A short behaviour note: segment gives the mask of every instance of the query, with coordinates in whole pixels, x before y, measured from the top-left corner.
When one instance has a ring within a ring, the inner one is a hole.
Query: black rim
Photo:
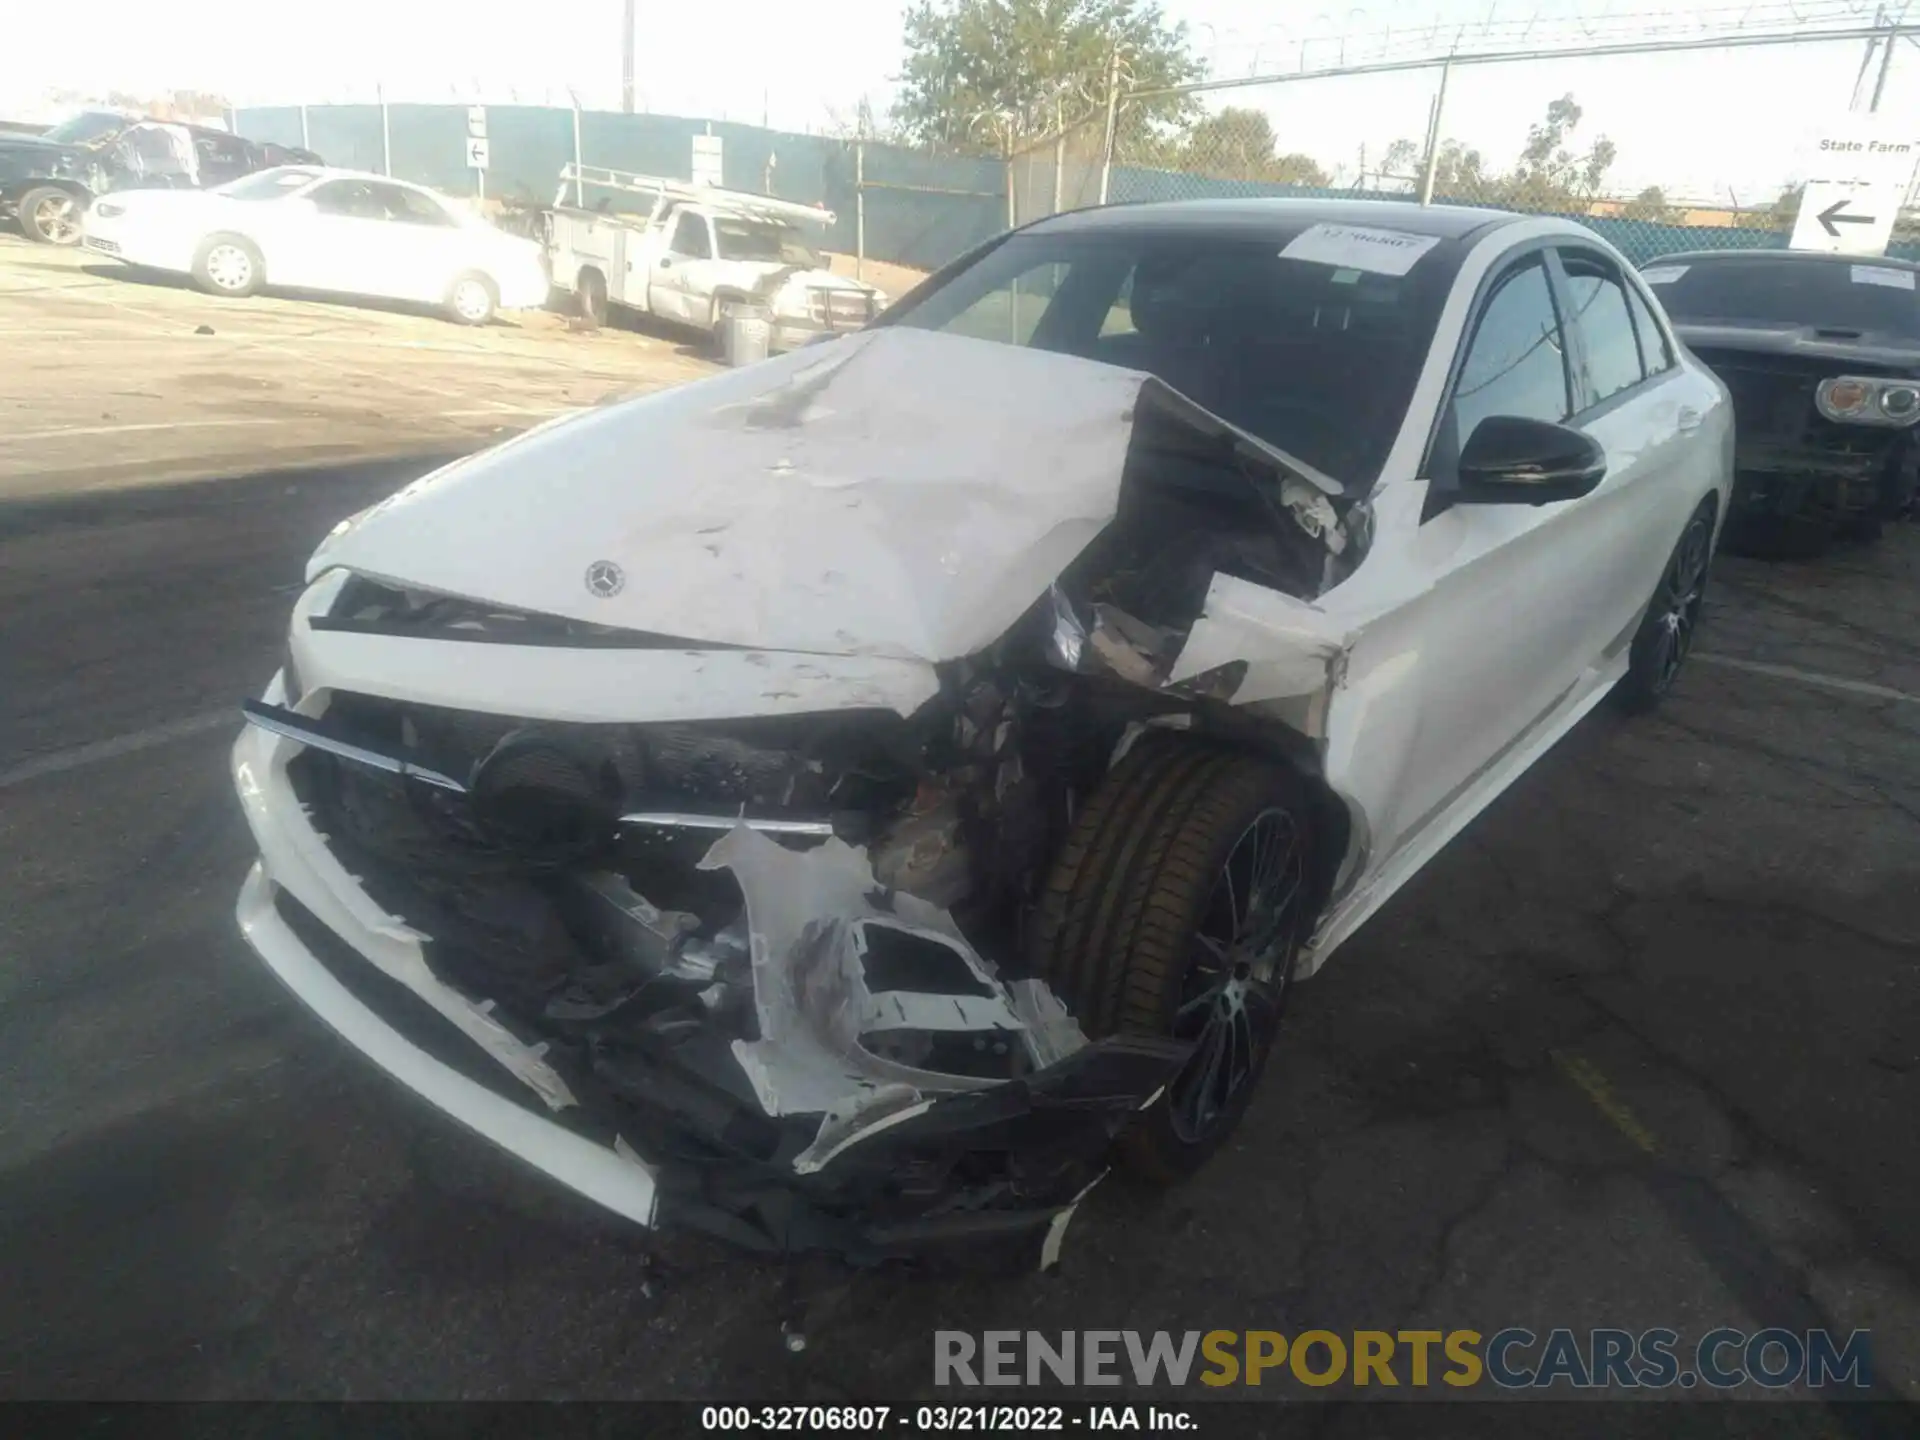
[[[1193,1055],[1169,1089],[1169,1115],[1175,1135],[1188,1145],[1208,1140],[1232,1112],[1239,1096],[1253,1079],[1261,1049],[1278,1017],[1280,1002],[1288,981],[1305,898],[1305,854],[1298,823],[1287,811],[1273,807],[1257,815],[1235,843],[1218,875],[1192,938],[1172,1035],[1195,1044]]]
[[[1694,519],[1676,550],[1655,603],[1653,649],[1651,659],[1652,681],[1656,693],[1666,692],[1677,678],[1690,647],[1702,602],[1711,541],[1711,525],[1704,515]]]

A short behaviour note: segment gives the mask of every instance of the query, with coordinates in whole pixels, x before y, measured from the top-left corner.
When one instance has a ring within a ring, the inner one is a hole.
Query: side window
[[[1643,366],[1649,376],[1674,368],[1675,360],[1670,345],[1646,302],[1636,288],[1628,285],[1627,294],[1636,329]]]
[[[436,201],[421,192],[397,185],[374,185],[369,187],[383,204],[388,218],[396,222],[415,225],[444,227],[453,224],[452,219]]]
[[[1572,313],[1571,322],[1578,327],[1583,342],[1589,385],[1588,403],[1596,405],[1640,382],[1645,377],[1625,288],[1616,270],[1599,257],[1575,252],[1562,252]]]
[[[959,310],[943,328],[954,334],[1024,346],[1032,345],[1035,332],[1068,271],[1067,263],[1047,261],[1028,267]]]
[[[711,248],[707,224],[704,217],[691,213],[683,212],[678,218],[670,248],[674,253],[691,258],[711,258]]]
[[[1559,422],[1568,418],[1571,408],[1563,339],[1543,262],[1535,257],[1503,276],[1482,312],[1465,354],[1452,403],[1458,445],[1463,447],[1480,420],[1494,414]]]
[[[308,196],[321,214],[356,219],[385,219],[386,209],[373,196],[368,185],[359,181],[340,180],[317,186]]]

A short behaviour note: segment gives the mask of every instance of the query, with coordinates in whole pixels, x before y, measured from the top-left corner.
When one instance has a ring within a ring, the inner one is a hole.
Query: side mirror
[[[1453,499],[1460,504],[1545,504],[1580,498],[1595,489],[1607,471],[1604,449],[1588,435],[1565,425],[1521,417],[1489,416],[1479,422],[1463,447],[1458,464],[1459,488]]]

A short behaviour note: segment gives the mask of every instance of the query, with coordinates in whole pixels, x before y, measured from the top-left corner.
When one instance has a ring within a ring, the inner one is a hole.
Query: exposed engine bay
[[[1235,705],[1250,670],[1245,659],[1195,661],[1197,627],[1226,594],[1308,601],[1352,571],[1367,546],[1365,506],[1154,383],[1141,389],[1115,515],[1000,639],[980,652],[934,665],[938,693],[907,715],[879,706],[686,723],[608,724],[528,720],[333,688],[311,705],[289,663],[287,705],[249,704],[252,722],[305,744],[286,772],[315,830],[377,905],[421,938],[430,969],[513,1039],[492,1054],[519,1078],[515,1097],[659,1166],[659,1216],[767,1253],[828,1250],[864,1263],[1001,1240],[1044,1259],[1077,1198],[1103,1175],[1111,1142],[1177,1075],[1190,1047],[1156,1035],[1088,1035],[1044,978],[1029,919],[1078,811],[1121,755],[1147,735],[1174,730],[1311,763],[1306,695]],[[486,645],[724,653],[740,647],[480,603],[353,574],[311,624],[314,634]]]

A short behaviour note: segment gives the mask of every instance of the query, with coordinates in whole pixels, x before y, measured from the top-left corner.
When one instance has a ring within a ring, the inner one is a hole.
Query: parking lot
[[[804,1354],[780,1343],[780,1270],[682,1236],[664,1238],[652,1286],[641,1237],[516,1167],[394,1087],[282,994],[238,938],[230,910],[250,852],[224,766],[238,702],[274,670],[304,556],[331,525],[439,460],[560,410],[696,376],[707,364],[666,335],[575,334],[549,315],[471,332],[427,316],[278,299],[219,302],[8,239],[0,242],[0,993],[0,1392],[14,1397],[928,1398],[933,1329],[1671,1329],[1870,1328],[1880,1393],[1920,1401],[1920,572],[1920,526],[1805,566],[1721,560],[1695,662],[1667,707],[1644,721],[1598,712],[1488,811],[1298,995],[1248,1123],[1196,1181],[1165,1193],[1104,1184],[1075,1219],[1057,1275],[1014,1280],[817,1275]],[[1901,1433],[1907,1415],[1783,1406],[1769,1434]],[[1663,1406],[1637,1421],[1613,1411],[1594,1433],[1676,1433]],[[1366,1406],[1330,1409],[1320,1434],[1371,1434]]]
[[[105,485],[189,479],[246,468],[414,454],[430,448],[464,449],[569,409],[691,378],[711,368],[690,336],[572,333],[561,315],[519,311],[477,331],[418,310],[266,296],[214,301],[175,277],[136,274],[112,261],[0,235],[0,349],[8,382],[0,394],[0,497],[66,492]]]

